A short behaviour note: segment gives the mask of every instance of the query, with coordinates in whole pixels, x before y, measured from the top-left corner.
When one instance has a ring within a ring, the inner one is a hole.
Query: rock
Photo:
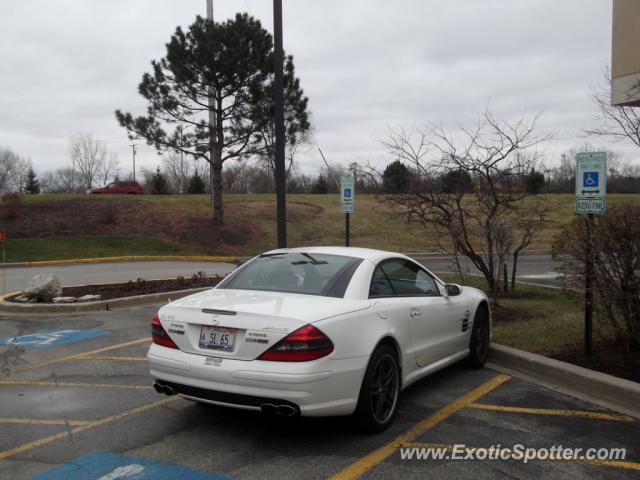
[[[49,302],[55,297],[61,296],[62,289],[60,281],[55,275],[49,274],[40,274],[34,276],[28,283],[26,288],[24,289],[23,294],[29,298]]]
[[[13,299],[14,302],[22,303],[26,303],[29,301],[29,297],[26,296],[21,294],[22,295],[18,295],[15,297]]]
[[[55,297],[52,299],[53,303],[72,303],[76,302],[76,297],[68,296],[65,297],[61,296],[59,297]]]
[[[101,297],[100,295],[86,295],[79,297],[75,300],[78,302],[87,302],[98,301],[102,298]]]

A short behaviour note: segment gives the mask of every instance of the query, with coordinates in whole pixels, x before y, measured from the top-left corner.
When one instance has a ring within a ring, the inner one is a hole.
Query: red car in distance
[[[88,189],[87,192],[89,194],[144,194],[143,190],[141,186],[138,182],[134,181],[117,181],[111,183],[104,187]]]

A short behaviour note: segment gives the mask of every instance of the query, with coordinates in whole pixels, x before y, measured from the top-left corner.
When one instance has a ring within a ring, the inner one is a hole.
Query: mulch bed
[[[584,347],[582,344],[570,345],[566,345],[563,349],[547,355],[552,358],[597,371],[636,382],[640,382],[640,351],[627,351],[622,346],[613,344],[613,342],[594,342],[592,355],[588,356],[584,356]]]
[[[194,275],[193,277],[187,278],[179,277],[175,279],[163,280],[148,280],[140,279],[124,283],[97,285],[89,285],[73,287],[63,287],[63,291],[62,296],[71,296],[78,297],[89,294],[94,294],[101,295],[101,300],[108,300],[118,298],[150,294],[190,289],[204,287],[212,287],[218,284],[225,277],[219,276],[210,276]]]
[[[86,295],[100,295],[102,300],[109,300],[119,298],[158,293],[177,291],[205,287],[214,287],[225,277],[221,276],[206,276],[201,274],[197,274],[187,278],[179,277],[174,279],[158,280],[148,280],[140,279],[122,283],[78,286],[72,287],[63,287],[61,296],[68,297],[80,297]],[[7,301],[13,301],[10,297]]]

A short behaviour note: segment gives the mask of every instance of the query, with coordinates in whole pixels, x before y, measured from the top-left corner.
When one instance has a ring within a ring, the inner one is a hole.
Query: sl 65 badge
[[[204,363],[205,366],[220,366],[222,363],[223,358],[210,357],[206,357]]]

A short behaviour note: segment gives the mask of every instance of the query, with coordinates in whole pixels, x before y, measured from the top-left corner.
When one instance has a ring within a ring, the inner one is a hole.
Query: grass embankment
[[[177,233],[174,238],[157,238],[156,231],[130,233],[96,232],[88,228],[42,234],[36,232],[20,236],[28,238],[14,239],[9,225],[7,257],[9,261],[46,260],[74,257],[97,257],[107,255],[162,254],[236,255],[243,256],[253,255],[273,247],[276,242],[275,213],[275,196],[270,194],[238,195],[225,195],[227,230],[223,237],[233,236],[238,227],[247,226],[250,231],[238,233],[239,238],[208,245],[203,244],[202,237],[214,236],[215,228],[208,225],[211,212],[209,195],[124,196],[120,195],[49,195],[24,196],[25,210],[31,205],[42,204],[55,209],[56,202],[72,203],[92,201],[133,201],[146,210],[150,209],[162,218],[162,210],[170,211],[174,218],[184,213],[200,215],[198,222],[193,222],[187,227],[177,221],[175,230],[191,229]],[[374,195],[357,195],[354,213],[351,217],[351,245],[405,252],[427,252],[440,251],[438,240],[447,245],[447,238],[441,238],[431,229],[425,229],[418,223],[408,223],[389,206],[379,202]],[[339,195],[288,195],[288,245],[293,246],[316,245],[344,245],[344,215],[340,212]],[[540,234],[528,248],[534,250],[548,250],[559,230],[573,217],[575,198],[572,194],[543,196],[550,208],[548,220]],[[631,200],[640,201],[640,195],[609,195],[609,204]],[[212,232],[201,233],[200,243],[189,241],[205,224]],[[118,221],[124,227],[127,221],[126,216]],[[158,224],[155,229],[162,229],[164,225]]]
[[[581,341],[583,329],[583,310],[582,297],[579,292],[526,285],[517,283],[515,292],[510,292],[499,299],[499,305],[493,309],[494,323],[493,342],[532,352],[546,355],[555,353],[563,349],[569,344],[573,345]],[[466,284],[486,291],[488,286],[482,277],[465,276]],[[441,274],[442,279],[459,284],[460,278],[453,274]]]
[[[589,356],[584,356],[584,312],[583,297],[581,292],[517,284],[515,292],[510,292],[499,299],[498,306],[493,306],[493,342],[546,356],[634,381],[640,382],[640,351],[627,349],[616,339],[613,331],[608,325],[602,324],[594,318],[593,353]],[[465,279],[467,284],[486,291],[486,282],[482,278],[466,276]],[[459,277],[453,274],[440,275],[444,280],[456,283],[460,281]]]

